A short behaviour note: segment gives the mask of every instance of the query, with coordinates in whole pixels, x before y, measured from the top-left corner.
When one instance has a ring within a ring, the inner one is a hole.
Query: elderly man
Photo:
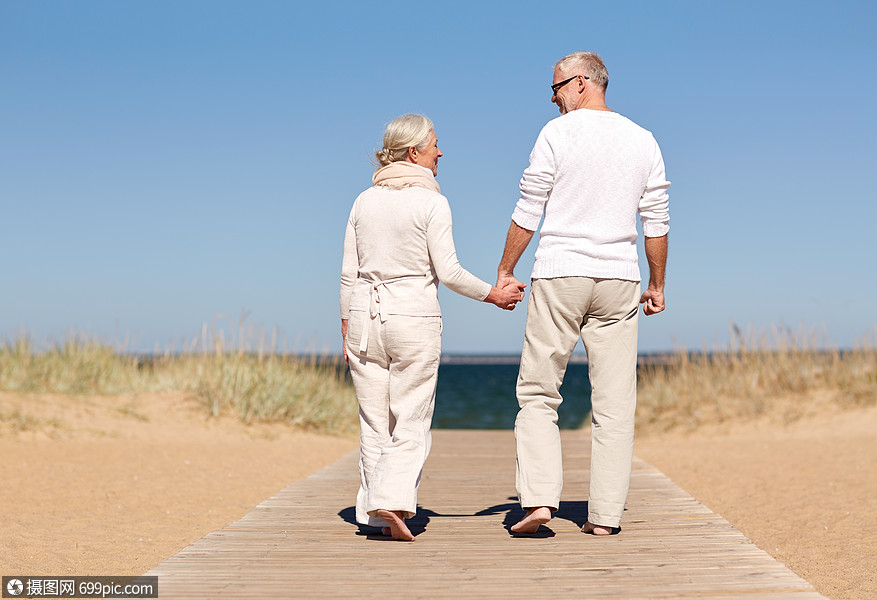
[[[598,536],[617,532],[628,493],[633,448],[636,378],[638,303],[643,303],[646,316],[664,311],[664,279],[669,231],[668,188],[661,151],[651,133],[608,108],[604,99],[609,75],[601,58],[595,53],[579,52],[562,58],[554,67],[552,99],[562,113],[541,130],[520,183],[521,196],[514,211],[498,273],[497,287],[516,282],[513,270],[543,218],[533,272],[523,350],[516,390],[520,409],[514,426],[517,446],[517,491],[526,516],[510,529],[517,533],[532,533],[549,521],[559,505],[562,485],[561,446],[556,414],[562,399],[559,391],[570,356],[580,335],[587,351],[592,393],[592,442],[588,521],[581,530]],[[640,214],[650,277],[647,290],[640,296],[636,218]]]

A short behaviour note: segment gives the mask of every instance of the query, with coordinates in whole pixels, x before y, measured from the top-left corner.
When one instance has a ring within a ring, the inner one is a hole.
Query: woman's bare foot
[[[538,530],[540,526],[549,522],[552,518],[550,508],[544,507],[538,507],[530,508],[523,519],[511,527],[511,531],[515,533],[525,533],[529,534],[534,533]]]
[[[390,534],[394,539],[404,541],[414,541],[415,538],[406,525],[401,511],[377,510],[377,516],[383,519],[389,524]]]
[[[611,535],[612,531],[612,527],[606,527],[598,525],[595,525],[589,522],[587,522],[582,528],[582,532],[591,534],[599,536],[606,535]]]

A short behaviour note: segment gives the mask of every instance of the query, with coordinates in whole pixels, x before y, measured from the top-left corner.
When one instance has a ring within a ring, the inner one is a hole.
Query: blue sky
[[[577,2],[566,7],[518,2],[369,3],[5,1],[0,4],[0,263],[0,339],[12,340],[25,332],[38,342],[62,341],[75,332],[126,343],[130,350],[172,347],[199,334],[204,323],[228,330],[244,313],[256,333],[274,331],[297,352],[339,349],[338,284],[344,226],[351,202],[370,183],[372,154],[388,121],[409,111],[432,117],[443,153],[438,179],[452,206],[458,255],[466,269],[492,282],[530,149],[541,127],[558,114],[548,91],[554,62],[569,52],[589,49],[603,55],[611,75],[607,104],[653,132],[662,148],[671,185],[671,223],[666,312],[640,322],[641,351],[726,346],[731,322],[758,332],[777,326],[819,333],[826,342],[850,347],[875,329],[872,301],[877,295],[873,225],[873,171],[877,163],[876,2]],[[444,291],[444,352],[520,352],[526,307],[507,313]],[[516,272],[528,278],[535,239]]]

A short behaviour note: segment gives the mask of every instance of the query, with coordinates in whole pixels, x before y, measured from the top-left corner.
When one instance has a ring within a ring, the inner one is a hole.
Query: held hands
[[[640,303],[644,304],[643,309],[644,314],[648,316],[649,315],[657,314],[665,309],[665,303],[663,291],[657,289],[650,286],[641,296]]]
[[[485,300],[494,304],[498,307],[505,310],[513,310],[518,302],[523,300],[526,284],[519,281],[511,274],[506,274],[498,277],[496,285],[492,288],[490,293]]]

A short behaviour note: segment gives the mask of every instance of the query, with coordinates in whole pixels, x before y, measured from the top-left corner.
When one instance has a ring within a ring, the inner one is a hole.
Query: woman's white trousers
[[[382,315],[372,319],[365,311],[351,311],[348,327],[347,350],[350,370],[359,404],[361,429],[360,475],[361,483],[356,502],[356,518],[359,523],[374,526],[386,526],[385,522],[375,516],[379,509],[403,512],[407,519],[415,515],[417,504],[417,493],[423,468],[431,446],[431,427],[439,362],[441,353],[441,317],[423,317],[396,315]],[[368,327],[366,350],[362,352],[359,344]]]

